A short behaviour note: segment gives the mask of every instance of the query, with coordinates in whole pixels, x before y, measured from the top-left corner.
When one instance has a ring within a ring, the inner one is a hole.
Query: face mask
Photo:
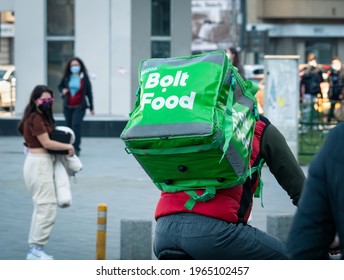
[[[71,73],[75,74],[80,72],[80,66],[74,65],[75,66],[71,66],[70,69]]]
[[[317,66],[317,62],[314,60],[313,60],[309,62],[309,66],[310,65],[314,67],[315,67]]]
[[[52,106],[52,103],[45,103],[38,105],[38,109],[43,112],[46,112],[50,110]]]
[[[333,70],[338,71],[341,69],[341,65],[337,63],[333,63],[331,66]]]

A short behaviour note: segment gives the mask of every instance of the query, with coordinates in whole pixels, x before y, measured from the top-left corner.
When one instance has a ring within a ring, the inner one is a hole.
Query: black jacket
[[[341,241],[341,249],[343,252],[344,246],[344,145],[344,123],[341,123],[331,130],[323,146],[311,162],[308,173],[295,216],[290,230],[287,244],[291,259],[329,259],[329,247],[337,232]]]
[[[89,108],[91,110],[95,109],[94,108],[93,101],[93,97],[92,86],[89,78],[87,74],[82,73],[81,78],[82,79],[84,79],[84,89],[82,95],[82,108],[85,109]],[[58,86],[59,91],[62,92],[63,87],[64,88],[69,88],[68,83],[69,85],[69,76],[64,76],[61,80]],[[63,99],[64,99],[63,102],[64,106],[67,106],[68,96],[66,95],[62,95]]]
[[[306,94],[310,94],[315,96],[319,93],[321,93],[321,88],[319,84],[323,82],[322,71],[319,67],[317,67],[309,66],[306,70],[302,77],[301,82],[301,84],[304,84],[305,88],[305,92]]]
[[[283,135],[273,124],[269,124],[266,129],[262,137],[260,148],[260,152],[271,172],[274,176],[279,184],[288,194],[291,199],[293,204],[297,207],[305,179],[305,176],[300,166],[288,145]],[[260,116],[260,119],[265,122],[267,121],[270,123],[267,118]]]
[[[330,82],[329,98],[332,100],[338,100],[342,99],[340,95],[343,93],[344,93],[344,70],[342,69],[339,71],[337,71],[331,70],[329,74],[329,84]]]

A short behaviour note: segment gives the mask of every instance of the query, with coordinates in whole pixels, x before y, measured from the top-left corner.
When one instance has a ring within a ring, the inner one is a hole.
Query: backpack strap
[[[204,202],[214,198],[216,192],[216,188],[214,187],[206,187],[206,188],[203,194],[202,195],[198,195],[195,190],[186,191],[184,192],[190,196],[190,199],[186,202],[184,206],[189,210],[193,210],[191,209],[195,206],[196,202]]]
[[[135,96],[136,94],[136,100],[134,104],[134,108],[138,107],[139,105],[140,107],[140,93],[141,89],[140,86],[139,86],[136,91]],[[133,113],[133,111],[129,113],[129,118]]]
[[[259,180],[259,183],[255,191],[254,196],[256,198],[261,198],[261,206],[264,207],[263,202],[263,198],[262,194],[263,190],[263,181],[261,177],[261,171],[263,166],[265,162],[266,161],[262,158],[259,162],[258,165],[251,168],[251,174],[255,172],[257,172]]]

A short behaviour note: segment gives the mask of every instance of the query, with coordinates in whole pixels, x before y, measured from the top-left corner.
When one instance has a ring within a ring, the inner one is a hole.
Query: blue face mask
[[[71,73],[75,74],[80,72],[80,66],[74,65],[75,66],[71,66],[70,69]]]

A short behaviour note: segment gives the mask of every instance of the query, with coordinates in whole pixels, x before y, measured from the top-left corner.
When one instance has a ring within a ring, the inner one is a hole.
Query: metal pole
[[[12,105],[13,95],[13,76],[9,82],[10,82],[10,111],[11,115],[13,115],[14,107],[13,103]]]
[[[247,19],[246,4],[246,0],[241,0],[240,6],[241,10],[241,16],[240,39],[240,47],[242,52],[245,51],[245,47],[246,43],[245,41],[246,37],[246,27]]]
[[[98,205],[97,228],[96,247],[96,260],[105,260],[106,256],[106,234],[107,214],[107,205],[103,203],[102,203]]]
[[[231,0],[231,18],[230,39],[232,47],[236,48],[238,47],[237,28],[237,8],[236,1],[238,0]]]

